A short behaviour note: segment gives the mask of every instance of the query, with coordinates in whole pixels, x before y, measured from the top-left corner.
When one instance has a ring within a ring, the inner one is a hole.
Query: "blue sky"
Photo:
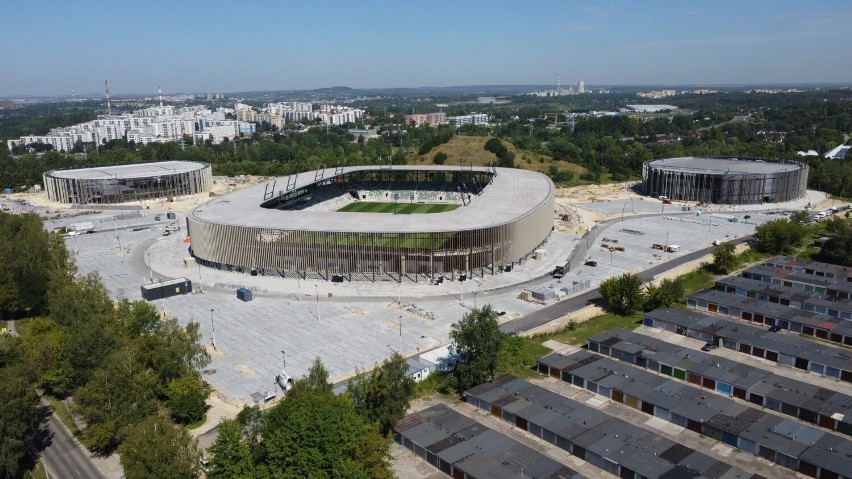
[[[445,86],[480,84],[555,84],[558,74],[565,86],[584,79],[587,85],[653,85],[831,82],[852,83],[852,0],[629,1],[415,0],[265,2],[204,0],[138,1],[9,0],[16,6],[4,8],[0,40],[0,96],[98,93],[108,78],[112,93],[154,93],[160,84],[165,92],[221,92],[315,88],[342,85],[358,88]]]

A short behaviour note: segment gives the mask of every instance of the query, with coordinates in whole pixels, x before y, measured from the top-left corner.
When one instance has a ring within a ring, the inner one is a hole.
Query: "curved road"
[[[504,322],[501,326],[501,330],[506,333],[514,333],[523,332],[541,325],[584,307],[588,301],[599,297],[599,288],[595,288],[581,294],[548,306],[511,321]],[[638,275],[645,282],[649,281],[659,274],[700,258],[712,252],[713,247],[708,247],[660,264],[645,270]],[[730,241],[735,244],[739,244],[749,240],[749,236]]]

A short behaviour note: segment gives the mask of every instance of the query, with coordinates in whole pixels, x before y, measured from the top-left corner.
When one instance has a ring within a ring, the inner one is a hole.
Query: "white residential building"
[[[451,124],[456,126],[460,126],[469,124],[476,125],[484,125],[488,124],[489,120],[489,116],[486,114],[470,114],[472,115],[455,116],[451,116],[447,117],[447,122]]]

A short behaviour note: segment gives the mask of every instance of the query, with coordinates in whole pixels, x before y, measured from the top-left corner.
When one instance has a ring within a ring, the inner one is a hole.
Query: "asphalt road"
[[[529,330],[584,307],[589,300],[599,297],[599,288],[595,288],[576,296],[572,297],[542,308],[517,319],[505,322],[500,327],[504,333],[519,333]],[[708,247],[660,264],[640,272],[639,277],[645,282],[649,281],[659,274],[700,258],[712,252],[713,247]],[[731,241],[735,244],[741,244],[752,237],[748,236]]]
[[[96,468],[89,458],[89,453],[71,434],[52,411],[51,406],[42,398],[40,404],[43,421],[40,432],[35,440],[35,446],[48,473],[52,478],[91,479],[107,479],[104,475]]]

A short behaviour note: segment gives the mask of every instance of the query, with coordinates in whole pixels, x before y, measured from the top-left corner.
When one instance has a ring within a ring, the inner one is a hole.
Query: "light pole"
[[[151,257],[150,253],[147,253],[147,255],[149,266],[149,270],[150,282],[153,283],[153,275],[152,268]]]
[[[285,351],[281,350],[282,355],[283,367],[282,371],[285,370],[286,370],[286,360]]]
[[[212,333],[211,342],[213,350],[216,351],[215,338],[215,332],[214,319],[213,315],[214,309],[212,308],[210,309],[211,325]]]
[[[626,208],[627,204],[627,202],[626,201],[622,209],[621,216],[621,221],[623,224],[624,218],[624,212]]]
[[[315,284],[316,305],[317,309],[317,316],[319,322],[321,318],[320,313],[319,299],[318,290],[318,285]]]

